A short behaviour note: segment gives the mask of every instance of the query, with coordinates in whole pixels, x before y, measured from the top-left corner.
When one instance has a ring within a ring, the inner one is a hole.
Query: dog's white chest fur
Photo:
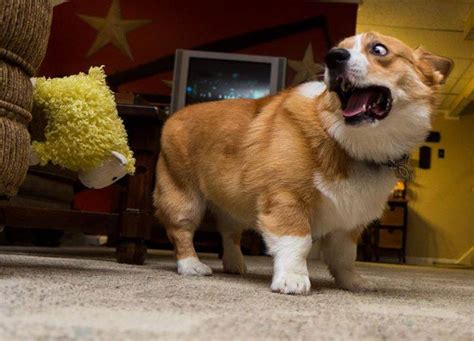
[[[315,213],[311,218],[311,225],[313,238],[318,238],[332,231],[342,229],[347,230],[351,230],[360,226],[364,226],[381,216],[384,206],[392,188],[394,187],[396,180],[392,170],[386,168],[378,169],[374,169],[363,164],[358,164],[351,169],[348,177],[342,180],[332,181],[325,179],[321,173],[315,172],[314,177],[314,184],[316,188],[321,194],[321,198],[318,202]]]

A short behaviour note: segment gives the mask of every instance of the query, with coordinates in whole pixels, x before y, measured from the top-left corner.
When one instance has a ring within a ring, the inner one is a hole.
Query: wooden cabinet
[[[388,206],[380,220],[374,223],[371,227],[374,237],[374,244],[375,258],[378,262],[380,259],[380,254],[382,250],[392,250],[398,253],[399,261],[401,263],[405,263],[406,236],[407,232],[407,224],[408,210],[407,201],[404,199],[395,199],[388,201]]]
[[[379,233],[379,239],[378,246],[379,248],[396,249],[401,249],[403,246],[403,232],[399,230],[389,229],[380,229],[378,233]]]

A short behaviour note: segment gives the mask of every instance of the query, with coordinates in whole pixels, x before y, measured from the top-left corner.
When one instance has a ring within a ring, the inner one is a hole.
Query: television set
[[[171,114],[188,105],[203,102],[237,98],[251,98],[255,99],[274,94],[283,89],[285,84],[287,58],[279,57],[212,52],[177,49],[175,56],[175,61],[171,107]]]

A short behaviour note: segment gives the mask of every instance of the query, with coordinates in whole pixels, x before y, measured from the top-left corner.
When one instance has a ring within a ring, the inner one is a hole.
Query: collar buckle
[[[413,174],[412,169],[409,162],[410,158],[407,154],[398,160],[390,160],[383,164],[384,165],[395,171],[395,176],[396,174],[397,178],[401,179],[405,181],[409,181],[413,178]]]

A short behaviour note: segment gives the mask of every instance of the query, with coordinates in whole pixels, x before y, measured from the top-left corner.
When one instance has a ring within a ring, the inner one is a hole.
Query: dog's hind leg
[[[154,203],[156,210],[156,215],[165,226],[168,237],[174,246],[175,255],[177,260],[177,270],[179,274],[184,275],[204,276],[212,274],[212,270],[200,261],[195,251],[193,243],[194,233],[202,219],[206,206],[201,194],[190,186],[178,185],[168,171],[165,160],[160,156],[157,167],[157,182],[154,194]]]
[[[241,235],[245,226],[234,219],[226,213],[219,209],[213,210],[213,211],[217,221],[217,228],[222,237],[223,247],[223,267],[225,273],[245,274],[247,270],[242,252],[241,251]]]

